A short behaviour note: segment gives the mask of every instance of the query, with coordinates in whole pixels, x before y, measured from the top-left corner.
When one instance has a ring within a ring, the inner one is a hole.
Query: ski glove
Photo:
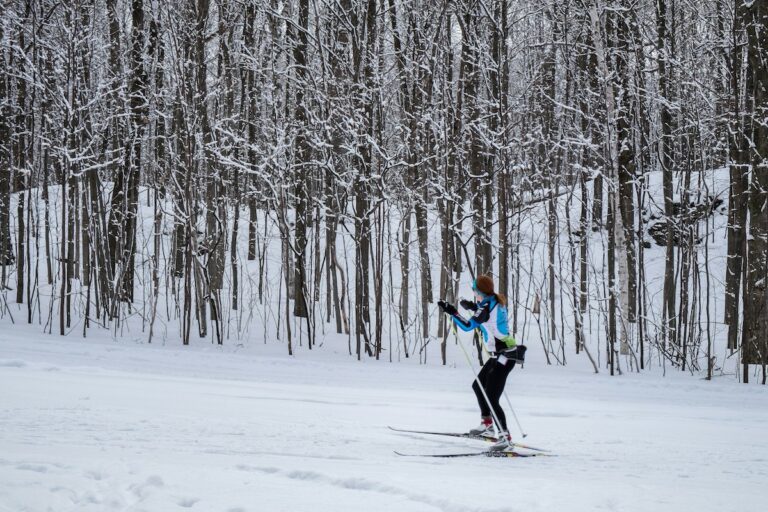
[[[474,301],[466,300],[462,299],[460,302],[461,307],[467,310],[476,311],[478,306],[477,305]]]
[[[449,304],[442,300],[441,300],[437,302],[438,307],[443,311],[443,312],[452,316],[458,315],[458,311],[455,306]]]

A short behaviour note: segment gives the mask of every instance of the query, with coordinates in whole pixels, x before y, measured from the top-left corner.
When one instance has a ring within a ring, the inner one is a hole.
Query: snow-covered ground
[[[325,347],[290,358],[281,343],[187,347],[42,335],[37,327],[4,325],[0,337],[0,511],[228,511],[449,511],[762,511],[768,503],[768,393],[763,386],[744,386],[724,378],[709,383],[676,371],[662,379],[654,372],[612,378],[575,367],[546,367],[533,350],[524,369],[514,369],[507,388],[527,435],[526,442],[551,449],[558,457],[518,459],[437,459],[397,457],[392,450],[415,453],[450,453],[483,449],[481,442],[394,433],[386,426],[463,431],[477,422],[476,403],[469,387],[471,376],[460,352],[451,345],[448,367],[354,360]]]

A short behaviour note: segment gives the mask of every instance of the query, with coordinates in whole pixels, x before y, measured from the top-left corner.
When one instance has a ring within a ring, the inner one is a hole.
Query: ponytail
[[[503,294],[499,293],[495,293],[495,296],[497,301],[502,307],[506,307],[507,305],[507,297]]]

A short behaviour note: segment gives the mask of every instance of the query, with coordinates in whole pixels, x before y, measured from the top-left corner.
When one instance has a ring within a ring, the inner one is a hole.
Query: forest
[[[766,384],[768,355],[768,1],[759,0],[0,0],[0,315],[6,327],[27,322],[52,335],[138,337],[148,343],[284,343],[289,355],[334,344],[353,357],[443,363],[455,336],[434,307],[438,298],[457,304],[475,276],[489,273],[509,300],[510,328],[552,366],[584,361],[587,371],[617,374],[657,368]]]

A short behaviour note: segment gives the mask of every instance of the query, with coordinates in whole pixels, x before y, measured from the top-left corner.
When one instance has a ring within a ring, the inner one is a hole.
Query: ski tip
[[[529,450],[537,452],[548,453],[551,451],[546,449],[531,446],[523,444],[518,444],[513,441],[512,444],[514,448]]]

